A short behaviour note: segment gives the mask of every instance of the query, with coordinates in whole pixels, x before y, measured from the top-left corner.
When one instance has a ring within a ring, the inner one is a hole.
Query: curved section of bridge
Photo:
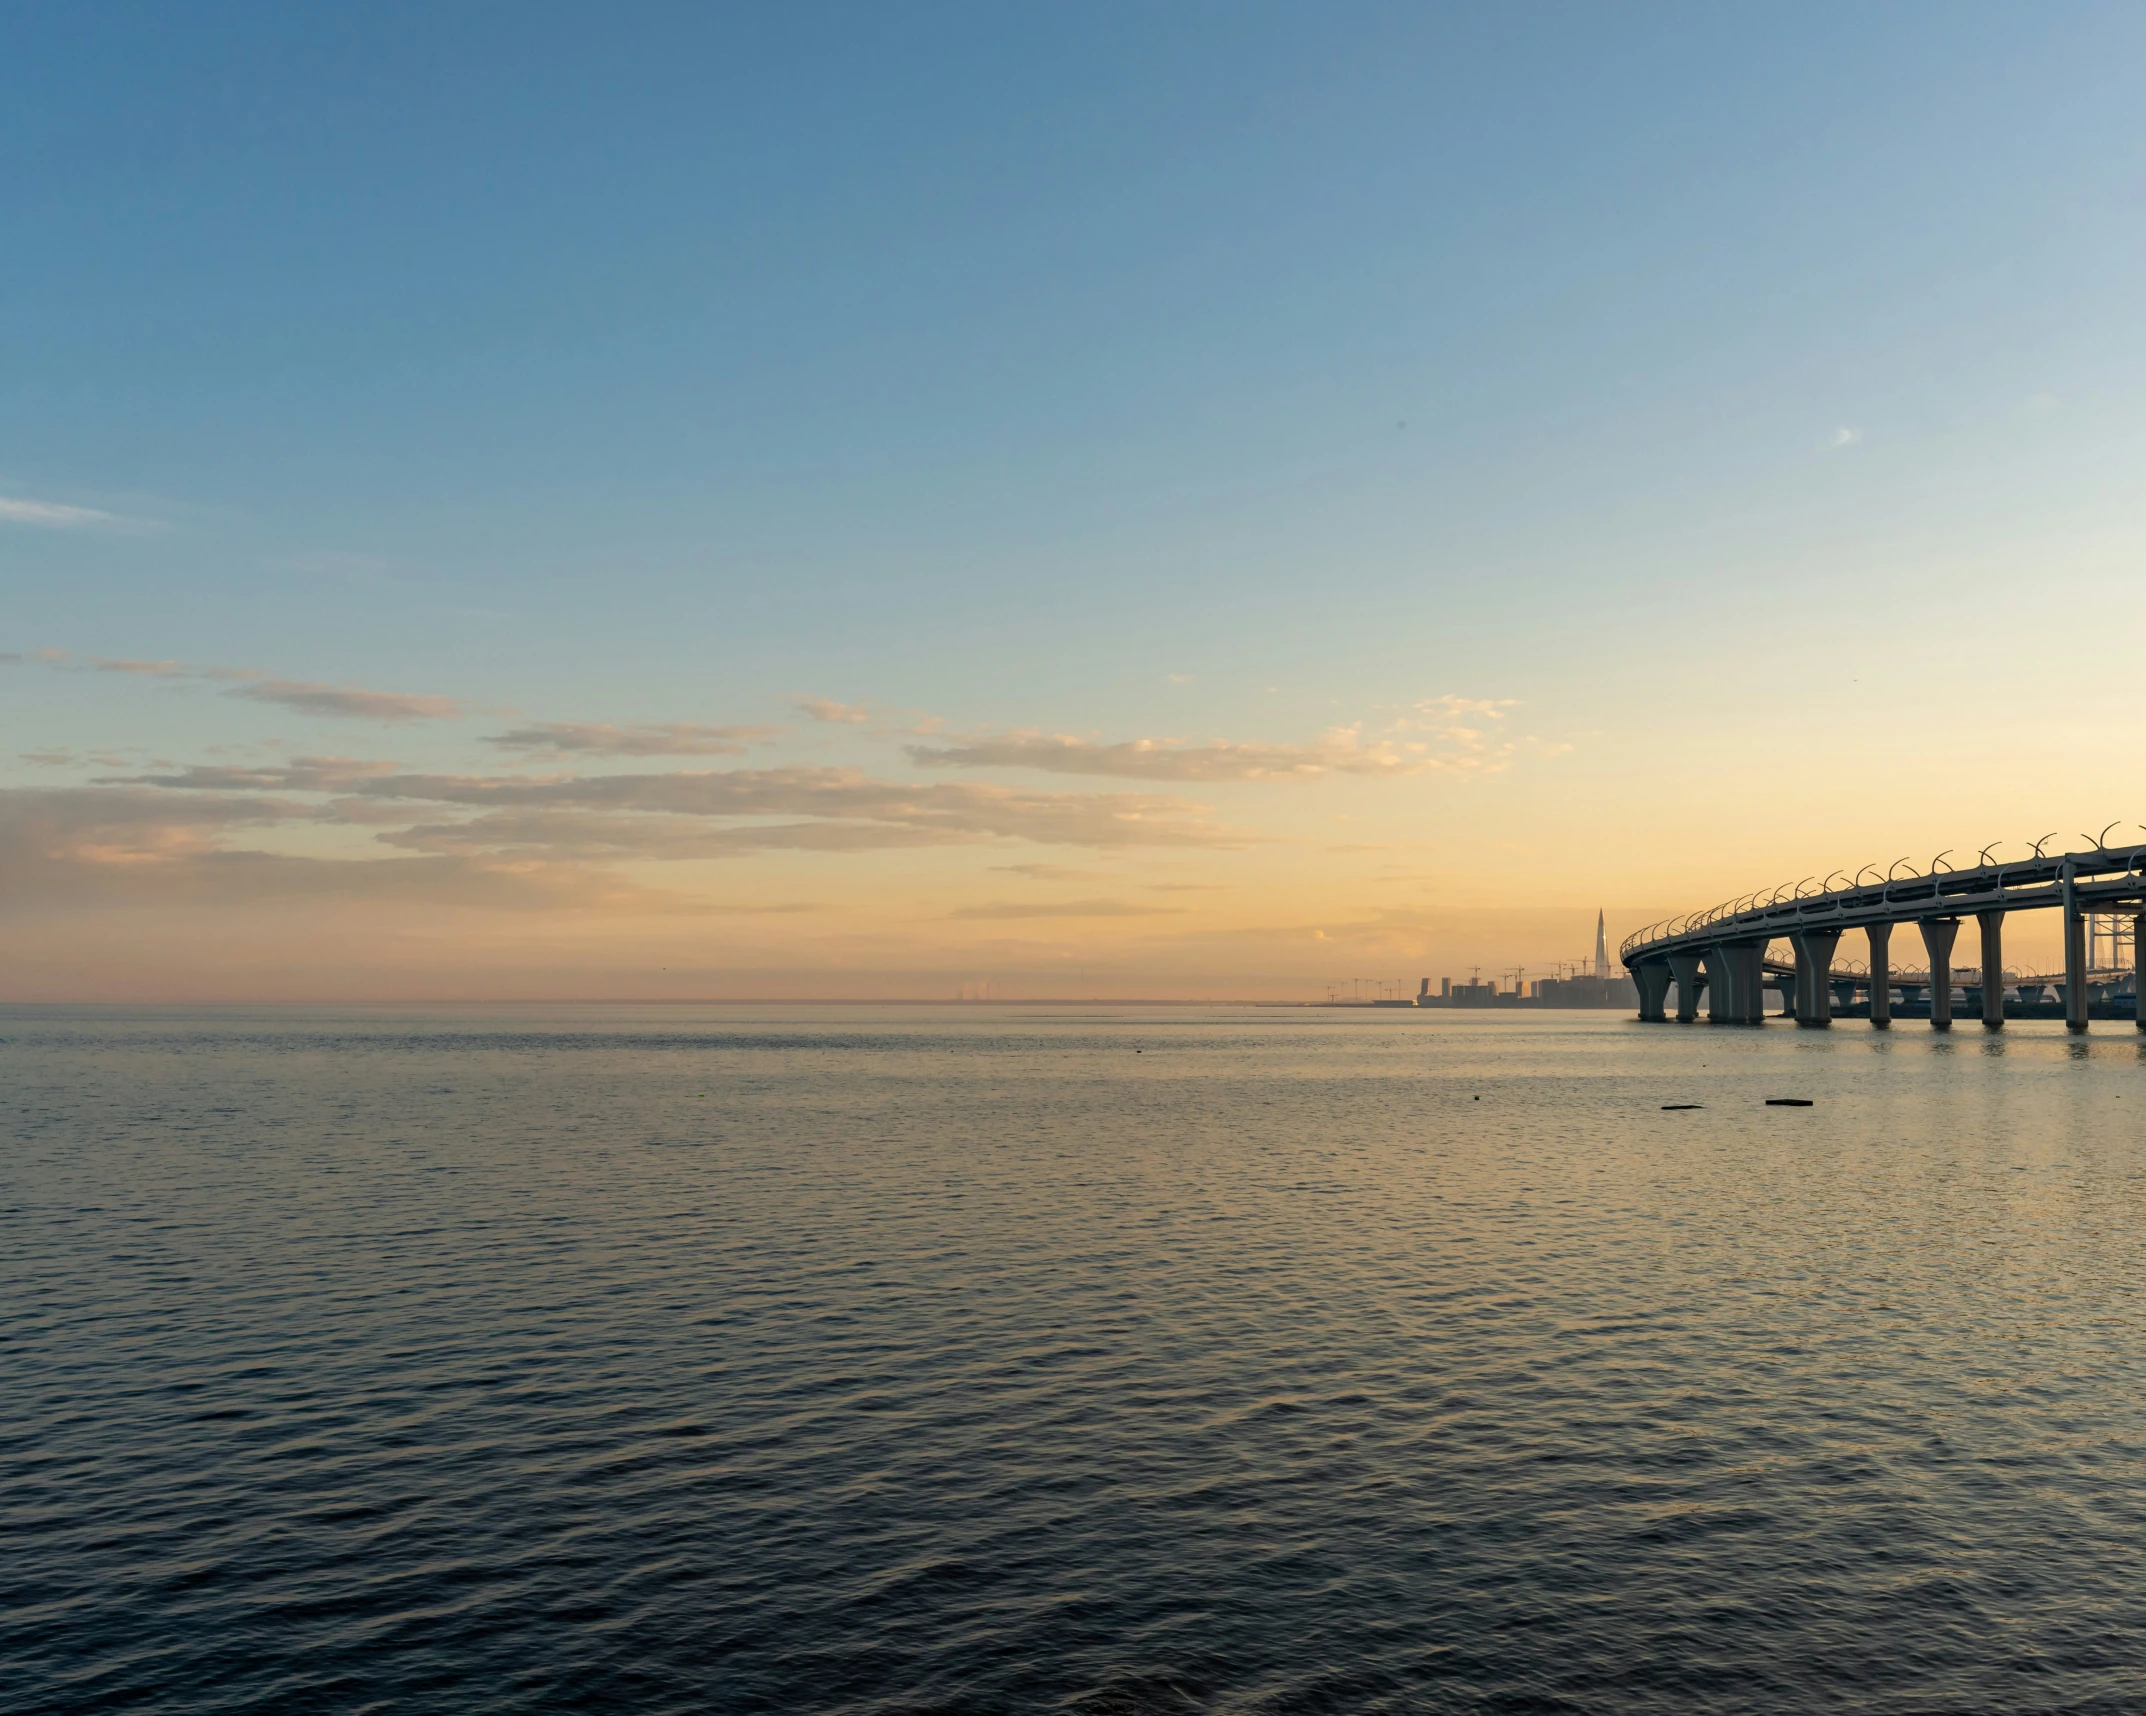
[[[1757,1023],[1763,1018],[1762,991],[1774,972],[1799,1024],[1828,1025],[1837,989],[1868,988],[1872,1025],[1890,1024],[1896,990],[1928,988],[1932,1027],[1948,1030],[1952,1022],[1953,947],[1964,918],[1976,919],[1982,979],[1968,987],[1986,1028],[2000,1029],[2005,1019],[2002,925],[2013,912],[2051,910],[2063,913],[2064,975],[2058,987],[2068,1028],[2086,1031],[2090,1014],[2089,916],[2121,913],[2134,919],[2133,961],[2146,931],[2146,845],[2107,847],[2045,856],[2043,841],[2029,858],[1956,869],[1933,860],[1932,874],[1879,877],[1869,865],[1844,887],[1831,875],[1813,892],[1798,892],[1813,880],[1757,893],[1647,927],[1626,938],[1619,952],[1639,991],[1641,1019],[1665,1020],[1669,991],[1676,989],[1678,1021],[1696,1020],[1702,994],[1715,1023]],[[1916,926],[1929,962],[1920,982],[1904,983],[1891,973],[1890,937],[1902,925]],[[1844,980],[1835,969],[1834,952],[1851,931],[1868,936],[1868,970]],[[1768,958],[1769,943],[1785,937],[1794,949],[1793,964]]]

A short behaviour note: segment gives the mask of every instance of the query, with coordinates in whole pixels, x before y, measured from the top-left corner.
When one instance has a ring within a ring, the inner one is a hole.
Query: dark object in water
[[[1683,1111],[1700,1109],[1704,1105],[1685,1103],[1661,1105],[1663,1111]]]
[[[1783,1098],[1765,1099],[1765,1106],[1804,1107],[1813,1107],[1813,1099]]]

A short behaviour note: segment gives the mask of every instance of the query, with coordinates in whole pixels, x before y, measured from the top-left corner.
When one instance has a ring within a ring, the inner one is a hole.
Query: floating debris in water
[[[1814,1105],[1812,1099],[1788,1098],[1771,1098],[1765,1100],[1765,1106],[1802,1107],[1810,1107]]]
[[[1662,1111],[1684,1111],[1701,1109],[1704,1105],[1690,1103],[1661,1104]]]

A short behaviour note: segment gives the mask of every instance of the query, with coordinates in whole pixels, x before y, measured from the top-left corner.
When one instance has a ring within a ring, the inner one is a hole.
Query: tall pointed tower
[[[1594,975],[1599,980],[1607,980],[1610,975],[1610,965],[1606,948],[1605,921],[1604,913],[1598,909],[1597,939],[1594,960]]]

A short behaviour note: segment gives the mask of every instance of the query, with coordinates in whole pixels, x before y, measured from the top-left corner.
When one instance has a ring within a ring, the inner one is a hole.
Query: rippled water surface
[[[2038,1711],[2146,1709],[2146,1062],[2128,1026],[1954,1033],[1642,1026],[1617,1016],[990,1008],[0,1011],[0,1710],[78,1711]]]

